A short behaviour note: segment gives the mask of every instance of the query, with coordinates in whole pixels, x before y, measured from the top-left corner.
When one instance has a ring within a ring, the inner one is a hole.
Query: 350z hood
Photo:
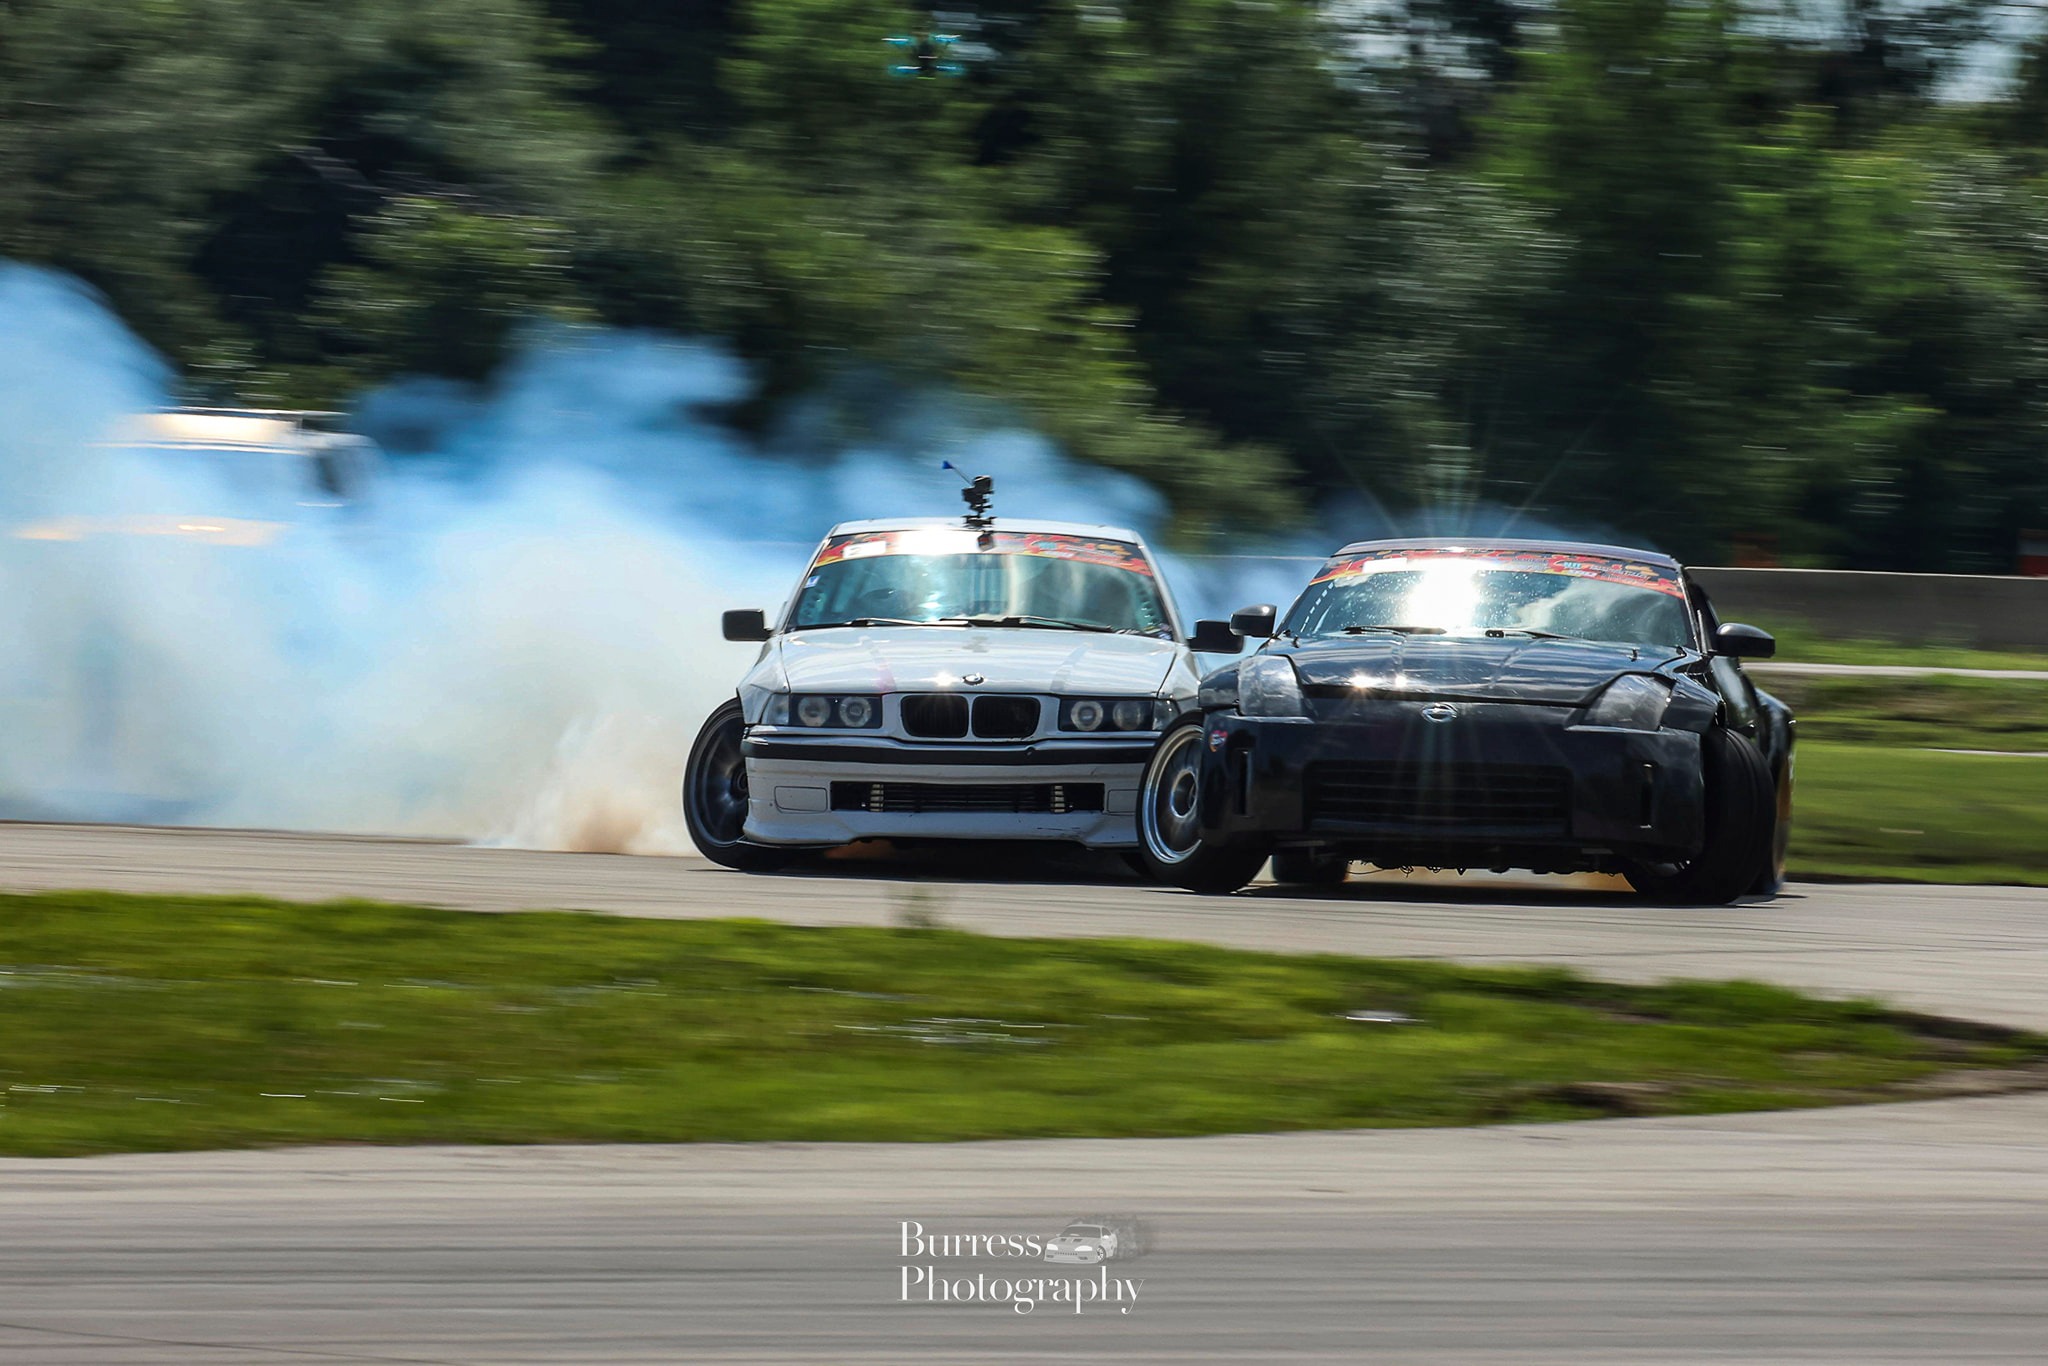
[[[941,690],[959,687],[968,675],[980,675],[977,691],[1049,693],[1063,695],[1152,695],[1159,692],[1182,648],[1173,642],[1144,636],[1014,628],[935,626],[921,627],[832,628],[789,633],[776,639],[775,654],[788,688],[795,693]]]
[[[1567,705],[1583,704],[1621,672],[1659,672],[1682,655],[1674,650],[1585,641],[1548,640],[1523,637],[1371,636],[1309,642],[1287,650],[1304,685],[1359,688],[1395,695],[1440,696]]]

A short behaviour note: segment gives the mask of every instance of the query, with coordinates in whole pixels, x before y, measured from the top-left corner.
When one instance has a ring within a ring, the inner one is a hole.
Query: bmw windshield
[[[976,533],[950,527],[836,535],[822,548],[806,576],[788,620],[791,630],[841,625],[992,625],[1132,633],[1172,638],[1171,621],[1150,562],[1135,544],[1060,534],[995,532],[984,549]]]
[[[1386,632],[1429,635],[1558,637],[1657,647],[1696,648],[1691,615],[1677,570],[1670,565],[1608,556],[1531,549],[1455,550],[1416,548],[1341,553],[1326,564],[1289,613],[1282,631],[1301,639]]]

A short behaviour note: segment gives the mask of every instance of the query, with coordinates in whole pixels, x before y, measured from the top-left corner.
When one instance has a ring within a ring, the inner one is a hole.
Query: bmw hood
[[[979,676],[978,691],[1049,693],[1057,695],[1156,695],[1184,648],[1172,641],[1143,636],[1012,628],[932,626],[928,627],[837,628],[792,632],[777,639],[776,652],[788,689],[794,692],[924,691],[957,688],[970,676]]]
[[[1363,689],[1394,695],[1453,697],[1578,706],[1620,674],[1661,672],[1682,654],[1672,649],[1601,642],[1535,639],[1527,637],[1403,636],[1314,641],[1288,650],[1303,685]]]

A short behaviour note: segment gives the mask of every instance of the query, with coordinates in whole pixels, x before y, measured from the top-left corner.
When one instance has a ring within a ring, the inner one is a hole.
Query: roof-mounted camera
[[[993,494],[993,480],[989,475],[967,476],[948,460],[941,467],[960,475],[966,485],[959,491],[968,508],[964,521],[967,528],[981,533],[979,543],[982,549],[991,548],[994,542],[993,533],[995,518],[991,510]]]
[[[990,475],[975,476],[967,486],[961,490],[963,501],[968,505],[969,511],[965,518],[966,525],[975,529],[985,529],[993,525],[994,518],[990,510],[993,494],[993,483]]]

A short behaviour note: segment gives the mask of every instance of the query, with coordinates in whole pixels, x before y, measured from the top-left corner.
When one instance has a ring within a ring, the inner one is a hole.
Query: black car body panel
[[[1315,848],[1387,866],[1616,871],[1631,865],[1681,863],[1701,849],[1705,824],[1702,737],[1711,726],[1735,729],[1757,746],[1776,779],[1789,786],[1793,725],[1784,704],[1757,691],[1735,661],[1705,648],[1719,625],[1705,596],[1668,557],[1622,548],[1555,543],[1486,541],[1482,549],[1610,557],[1661,566],[1667,596],[1683,596],[1689,641],[1668,645],[1546,638],[1522,632],[1443,634],[1380,630],[1296,639],[1283,632],[1251,658],[1287,659],[1300,686],[1302,716],[1244,715],[1239,709],[1239,662],[1204,678],[1200,819],[1203,841]],[[1670,687],[1670,701],[1652,728],[1592,724],[1591,708],[1616,679],[1634,673]],[[1463,549],[1448,542],[1399,542],[1346,547],[1337,557],[1387,546]]]

